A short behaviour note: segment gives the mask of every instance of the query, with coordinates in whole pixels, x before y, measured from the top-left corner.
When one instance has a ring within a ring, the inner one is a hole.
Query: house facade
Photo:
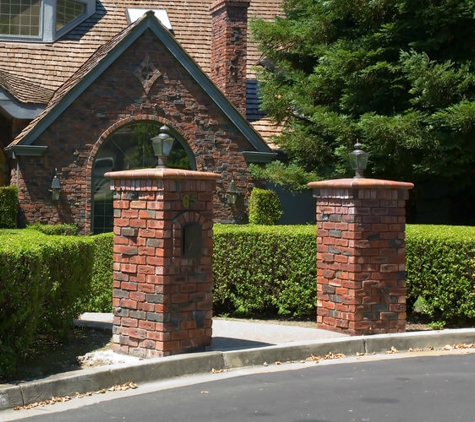
[[[266,140],[278,129],[269,124],[258,110],[255,79],[251,66],[258,64],[259,54],[248,40],[247,23],[251,16],[271,18],[280,12],[278,2],[234,0],[172,2],[168,1],[11,0],[8,10],[2,2],[0,13],[0,185],[16,184],[19,188],[21,220],[25,223],[74,223],[84,234],[110,231],[112,222],[112,195],[103,176],[107,171],[156,166],[156,160],[151,147],[151,138],[163,132],[175,140],[169,159],[169,166],[215,172],[221,175],[215,197],[215,217],[217,221],[232,222],[243,214],[247,197],[253,184],[248,168],[249,163],[268,163],[276,156]],[[233,180],[240,193],[237,204],[231,208],[226,201],[226,192]]]

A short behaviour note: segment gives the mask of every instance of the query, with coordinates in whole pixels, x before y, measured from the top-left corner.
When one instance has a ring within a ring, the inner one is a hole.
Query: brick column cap
[[[241,7],[248,8],[250,5],[250,0],[216,0],[210,7],[210,13],[213,13],[212,14],[216,12],[224,7]]]
[[[396,181],[365,178],[344,178],[338,179],[320,181],[310,182],[307,186],[311,189],[381,189],[408,190],[413,188],[415,184],[408,182],[400,182]]]
[[[203,172],[188,170],[168,168],[150,168],[146,169],[142,169],[128,170],[112,172],[108,172],[104,174],[104,177],[114,180],[135,179],[171,179],[204,180],[217,180],[221,178],[220,174],[208,172]]]

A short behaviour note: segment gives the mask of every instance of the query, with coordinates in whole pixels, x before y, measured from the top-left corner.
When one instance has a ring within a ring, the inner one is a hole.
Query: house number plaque
[[[188,209],[192,208],[196,205],[198,201],[197,196],[196,194],[190,194],[192,195],[186,194],[185,194],[182,199],[182,203],[184,208]]]

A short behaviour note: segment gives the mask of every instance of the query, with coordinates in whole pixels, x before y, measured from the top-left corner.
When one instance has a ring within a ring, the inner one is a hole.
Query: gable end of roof
[[[274,154],[260,136],[202,70],[181,46],[169,30],[162,25],[150,10],[143,17],[139,19],[98,49],[70,79],[58,90],[42,113],[28,125],[6,149],[10,148],[15,145],[30,145],[83,92],[129,47],[147,30],[151,30],[175,58],[205,91],[215,103],[254,147],[259,152],[265,155],[269,153],[269,161],[273,159]]]

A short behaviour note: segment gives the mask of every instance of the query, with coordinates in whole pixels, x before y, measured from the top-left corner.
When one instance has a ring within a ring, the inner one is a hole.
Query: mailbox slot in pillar
[[[202,254],[203,232],[201,224],[197,223],[188,223],[182,228],[181,243],[181,257],[187,259],[196,259],[201,258]]]

